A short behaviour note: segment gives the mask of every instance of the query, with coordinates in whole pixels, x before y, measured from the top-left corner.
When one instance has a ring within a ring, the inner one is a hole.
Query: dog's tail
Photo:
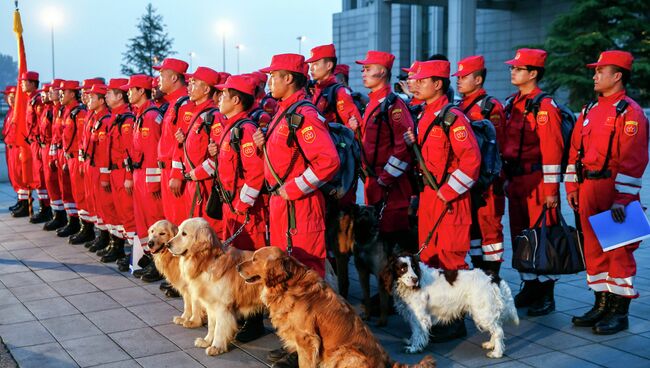
[[[394,362],[392,366],[392,368],[435,368],[437,365],[435,360],[432,356],[428,355],[427,354],[420,362],[416,364],[403,364],[398,362]]]
[[[512,295],[511,290],[505,280],[501,280],[499,284],[499,290],[501,294],[502,299],[505,304],[505,311],[504,319],[511,321],[515,325],[519,325],[519,319]]]

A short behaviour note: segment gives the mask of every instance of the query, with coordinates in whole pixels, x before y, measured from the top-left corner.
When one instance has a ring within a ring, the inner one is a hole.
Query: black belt
[[[584,170],[584,174],[583,175],[584,179],[588,180],[592,180],[607,179],[612,177],[612,175],[611,170],[606,170],[601,172],[601,170]]]
[[[142,167],[142,163],[137,162],[132,164],[133,169],[141,169]]]
[[[165,162],[161,161],[158,161],[158,168],[163,169],[165,169]],[[134,166],[135,168],[135,165]]]
[[[115,170],[119,169],[119,166],[116,164],[110,164],[108,167],[109,170]]]

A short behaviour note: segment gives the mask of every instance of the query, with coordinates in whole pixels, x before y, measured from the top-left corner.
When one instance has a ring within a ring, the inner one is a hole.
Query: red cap
[[[50,83],[46,83],[42,85],[42,89],[38,91],[42,92],[44,92],[48,93],[52,86]]]
[[[472,56],[465,58],[458,62],[458,68],[457,72],[452,75],[454,76],[458,76],[462,77],[474,72],[479,71],[485,69],[485,64],[483,56]]]
[[[153,66],[153,69],[156,70],[168,69],[178,73],[185,74],[188,68],[188,63],[178,59],[170,58],[165,58],[160,66]]]
[[[151,89],[154,89],[159,87],[159,78],[151,78]]]
[[[53,79],[51,83],[51,88],[56,89],[60,89],[61,83],[64,81],[61,79]]]
[[[106,95],[107,92],[109,88],[108,87],[108,86],[102,83],[98,83],[100,84],[94,84],[90,89],[89,93],[93,94]]]
[[[244,75],[235,75],[228,77],[225,83],[217,85],[216,88],[220,90],[229,89],[234,89],[249,95],[254,96],[256,85],[256,81],[254,78]]]
[[[347,77],[349,77],[349,71],[350,69],[349,65],[343,64],[337,64],[337,65],[334,70],[334,75],[339,74],[343,74]]]
[[[429,61],[420,62],[418,65],[417,71],[412,75],[407,78],[416,80],[434,77],[449,78],[450,74],[450,62],[443,60],[433,60]]]
[[[69,80],[65,80],[61,82],[59,89],[62,90],[78,90],[80,89],[80,85],[78,81]]]
[[[104,84],[105,82],[103,78],[92,78],[90,79],[85,79],[82,84],[81,88],[82,90],[89,89],[94,85],[97,84]]]
[[[7,85],[2,93],[6,95],[13,93],[15,93],[16,87],[15,85]]]
[[[204,82],[209,85],[214,86],[218,83],[220,79],[219,72],[207,67],[198,67],[193,74],[187,74],[186,77],[187,79],[191,78],[203,81]]]
[[[514,59],[506,61],[505,63],[514,66],[523,66],[544,67],[547,55],[546,51],[539,49],[533,49],[524,48],[518,49]]]
[[[389,53],[380,51],[374,51],[372,50],[367,52],[365,60],[359,60],[355,62],[358,64],[365,65],[372,64],[376,64],[381,65],[388,69],[392,68],[395,56]]]
[[[407,73],[413,73],[417,72],[420,61],[414,61],[409,68],[401,68],[401,70]]]
[[[587,67],[591,68],[595,68],[599,66],[608,65],[614,65],[625,69],[631,71],[632,69],[632,64],[634,59],[631,53],[625,51],[615,50],[611,50],[609,51],[605,51],[601,53],[597,62],[595,63],[587,64]]]
[[[131,76],[126,84],[122,85],[121,88],[122,90],[126,91],[130,88],[136,88],[151,89],[152,84],[151,80],[152,78],[146,75],[142,74],[137,74]]]
[[[22,73],[20,76],[20,80],[23,81],[21,80],[39,81],[39,73],[34,71],[29,71]]]
[[[255,78],[258,84],[263,82],[266,83],[268,79],[267,74],[263,73],[259,71],[255,71],[249,74]]]
[[[114,78],[110,79],[108,84],[107,87],[109,89],[117,89],[121,90],[122,89],[121,87],[128,83],[128,79],[124,78]]]
[[[305,69],[304,56],[296,54],[280,54],[272,56],[271,66],[261,69],[260,68],[260,72],[267,73],[274,71],[283,70],[305,74]]]
[[[230,73],[224,72],[219,72],[219,81],[215,84],[222,84],[226,82],[227,80],[231,75]]]
[[[311,49],[311,55],[309,59],[305,60],[306,63],[314,62],[324,58],[336,58],[336,50],[334,44],[329,44],[327,45],[323,45],[315,47]]]

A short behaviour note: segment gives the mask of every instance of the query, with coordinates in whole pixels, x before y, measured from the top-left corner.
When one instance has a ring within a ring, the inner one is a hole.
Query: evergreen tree
[[[9,55],[0,53],[0,89],[4,90],[4,87],[8,85],[15,85],[17,82],[17,69],[18,71],[17,62]]]
[[[127,45],[127,50],[123,55],[123,63],[121,66],[121,70],[124,75],[141,74],[153,75],[153,71],[152,67],[160,62],[166,57],[175,53],[171,50],[173,41],[165,30],[165,26],[162,16],[156,13],[156,9],[149,3],[146,8],[146,12],[141,18],[137,27],[140,34],[135,37],[130,39]]]
[[[596,61],[601,51],[617,49],[631,52],[635,58],[631,80],[627,87],[628,94],[645,107],[650,101],[650,93],[648,81],[650,77],[650,2],[646,0],[576,0],[570,11],[557,17],[551,26],[547,39],[542,47],[550,53],[546,63],[546,71],[543,81],[545,88],[552,92],[560,88],[568,91],[569,104],[574,110],[578,110],[594,96],[593,85],[593,70],[586,68],[585,65]]]

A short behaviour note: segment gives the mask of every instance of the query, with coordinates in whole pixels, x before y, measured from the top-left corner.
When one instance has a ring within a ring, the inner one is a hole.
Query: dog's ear
[[[419,256],[415,255],[411,255],[411,263],[414,273],[417,275],[418,279],[421,279],[421,273]]]
[[[389,294],[392,293],[392,289],[395,277],[394,268],[395,263],[396,259],[395,257],[391,255],[385,267],[381,271],[379,275],[379,279],[380,283]]]
[[[169,222],[169,228],[171,235],[171,236],[175,236],[178,232],[178,226],[177,226],[173,223]]]
[[[283,256],[283,257],[267,261],[266,265],[265,286],[271,288],[276,286],[284,282],[291,277],[288,272],[287,269],[286,259],[290,257]]]
[[[216,247],[218,252],[222,252],[221,251],[220,243],[213,229],[209,226],[200,226],[197,230],[195,234],[195,244],[197,251],[209,250]]]

